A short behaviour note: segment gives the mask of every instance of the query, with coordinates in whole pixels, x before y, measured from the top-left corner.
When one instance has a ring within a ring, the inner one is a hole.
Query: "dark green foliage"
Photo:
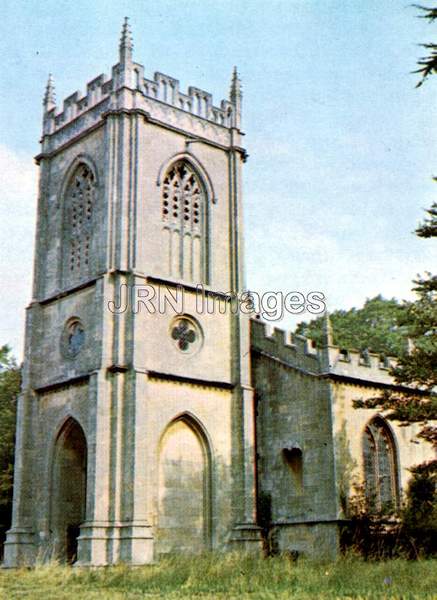
[[[431,397],[417,395],[413,400],[412,394],[402,393],[396,393],[390,390],[382,391],[380,396],[373,398],[364,400],[358,399],[354,401],[354,408],[379,408],[387,412],[385,416],[389,419],[398,421],[402,424],[408,425],[413,422],[418,422],[435,418],[437,407],[437,399],[435,396]]]
[[[437,554],[437,499],[436,495],[437,471],[435,460],[433,468],[429,462],[413,470],[413,476],[409,483],[406,506],[402,513],[402,536],[405,541],[405,546],[411,556],[416,557],[421,555],[432,556]]]
[[[423,426],[419,436],[437,447],[437,429],[431,422],[437,418],[437,278],[429,273],[425,277],[414,281],[417,301],[407,303],[399,319],[399,325],[403,327],[412,343],[411,350],[400,355],[396,366],[390,369],[396,383],[404,389],[398,392],[386,390],[379,396],[365,401],[356,399],[355,406],[359,408],[380,408],[389,411],[387,417],[406,425],[419,422]],[[432,217],[416,230],[421,237],[436,237],[437,228],[432,231],[436,217]],[[437,467],[437,460],[427,464],[426,470],[430,473]]]
[[[340,546],[343,553],[352,552],[361,556],[366,559],[378,560],[398,557],[400,548],[398,542],[400,527],[400,522],[396,515],[394,510],[381,510],[369,509],[369,500],[364,485],[354,485],[354,493],[349,499],[346,513],[347,517],[340,529]]]
[[[353,308],[349,310],[337,310],[332,312],[330,317],[333,330],[334,344],[342,348],[355,349],[362,351],[366,350],[392,356],[400,355],[407,348],[406,328],[399,324],[402,315],[404,311],[404,304],[395,299],[385,299],[380,295],[366,301],[362,308]],[[296,332],[313,339],[318,346],[322,343],[323,330],[323,316],[309,322],[302,322],[297,325]]]
[[[437,237],[437,204],[435,201],[429,210],[425,211],[428,213],[429,217],[425,218],[424,222],[416,229],[416,234],[420,237],[426,238],[433,237]],[[433,177],[434,181],[437,181],[437,177]]]
[[[437,429],[434,424],[437,416],[437,278],[428,273],[426,277],[416,280],[414,289],[418,297],[416,301],[407,304],[399,319],[399,324],[406,330],[413,345],[409,352],[405,352],[400,356],[396,366],[390,370],[396,383],[403,388],[399,391],[387,390],[377,397],[366,400],[355,400],[354,405],[360,408],[380,408],[387,412],[387,417],[403,425],[414,423],[421,423],[422,427],[418,437],[437,447]],[[432,460],[411,469],[413,474],[408,489],[404,508],[401,512],[398,526],[394,529],[396,541],[393,548],[393,534],[390,540],[379,533],[372,542],[372,528],[363,529],[363,519],[358,519],[357,530],[360,534],[359,539],[364,540],[364,552],[368,552],[369,543],[374,544],[376,540],[384,540],[392,550],[410,558],[434,555],[437,550],[437,498],[436,494],[437,474],[437,460]],[[435,214],[428,210],[432,217],[417,229],[417,234],[425,238],[437,236],[437,229],[435,225]]]
[[[428,76],[434,73],[437,73],[437,45],[434,43],[426,43],[421,46],[427,50],[427,56],[423,57],[418,60],[419,69],[413,72],[421,74],[421,78],[416,87],[420,87],[424,82]],[[424,11],[419,16],[422,18],[428,19],[431,23],[437,19],[437,7],[430,8],[415,4],[416,5],[412,5],[421,11]]]
[[[394,519],[391,520],[385,516],[365,511],[352,517],[349,521],[346,521],[340,529],[340,546],[343,553],[352,552],[361,556],[366,559],[379,560],[391,559],[401,556],[405,554],[399,542],[400,523]]]
[[[416,280],[414,290],[417,294],[417,301],[406,304],[398,323],[407,332],[412,344],[409,352],[401,353],[397,364],[391,371],[396,383],[404,388],[398,392],[387,390],[378,397],[366,401],[356,400],[355,407],[380,408],[388,412],[387,417],[397,421],[402,425],[419,422],[422,426],[419,436],[437,448],[437,393],[437,276],[428,273],[423,277]],[[433,555],[437,552],[437,460],[432,460],[411,468],[412,474],[407,493],[405,506],[402,511],[398,531],[397,547],[410,558]],[[424,238],[437,238],[437,203],[433,203],[424,222],[415,230],[418,236]],[[437,44],[426,44],[425,47],[431,51],[428,57],[419,61],[420,70],[416,71],[422,74],[419,87],[430,73],[437,73]],[[432,22],[437,19],[437,8],[418,7],[425,12],[424,17]]]
[[[399,391],[387,390],[375,398],[355,401],[355,406],[361,408],[380,408],[388,412],[387,417],[404,425],[420,423],[422,427],[418,437],[437,447],[437,393],[437,276],[428,273],[414,282],[418,300],[404,304],[404,310],[398,315],[398,322],[412,342],[409,351],[400,353],[397,365],[390,371],[396,383],[404,389]],[[437,460],[431,460],[411,469],[412,475],[407,492],[405,505],[400,515],[399,525],[395,528],[397,540],[394,549],[411,558],[434,555],[437,551]],[[346,529],[346,541],[350,543],[357,531],[362,550],[368,552],[368,546],[383,538],[380,531],[376,537],[366,522],[373,519],[368,514],[358,514]],[[415,230],[418,236],[424,238],[437,238],[437,203],[433,203],[424,222]],[[437,44],[424,44],[431,54],[420,61],[418,72],[423,75],[418,86],[432,73],[437,73]],[[437,8],[416,7],[425,12],[424,17],[433,22],[437,17]]]
[[[12,508],[13,470],[15,434],[16,408],[16,402],[20,387],[20,370],[15,361],[11,356],[10,350],[6,345],[0,348],[0,549],[3,540],[5,531],[9,528]]]
[[[369,511],[366,496],[363,489],[357,488],[355,494],[351,499],[348,512],[349,518],[340,529],[340,542],[343,553],[351,551],[362,556],[366,559],[408,558],[413,559],[437,556],[437,500],[436,493],[437,475],[436,462],[432,461],[411,469],[412,473],[402,508],[398,511],[384,512]]]
[[[277,553],[276,543],[272,526],[272,501],[271,494],[260,491],[258,495],[258,504],[257,508],[258,518],[258,525],[262,528],[263,546],[263,552],[264,556],[271,556]]]

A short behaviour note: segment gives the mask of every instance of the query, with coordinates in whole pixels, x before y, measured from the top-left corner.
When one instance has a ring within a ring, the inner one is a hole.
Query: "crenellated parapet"
[[[213,105],[212,95],[205,91],[190,85],[186,94],[179,91],[179,81],[169,76],[156,72],[152,81],[145,78],[139,79],[134,85],[137,90],[150,100],[161,102],[200,118],[208,120],[216,124],[226,127],[232,127],[233,103],[223,99],[219,107]],[[66,98],[63,102],[62,110],[58,113],[54,105],[46,114],[46,118],[54,122],[47,133],[52,134],[68,124],[96,105],[109,98],[116,89],[114,78],[110,79],[102,73],[87,84],[87,93],[83,97],[78,90]],[[137,72],[141,66],[134,63]],[[117,71],[116,65],[112,70]]]
[[[314,342],[305,337],[270,325],[264,322],[256,320],[251,320],[251,345],[252,351],[260,353],[289,367],[298,369],[312,375],[320,374],[323,372],[319,354]]]
[[[390,367],[395,365],[395,358],[391,357],[383,357],[379,354],[367,352],[360,352],[356,350],[345,350],[335,346],[332,346],[325,349],[321,349],[319,353],[328,355],[328,370],[330,374],[377,383],[393,385],[395,383],[393,379],[389,374]]]
[[[210,121],[221,126],[232,127],[232,116],[234,108],[233,104],[227,100],[222,100],[219,107],[213,105],[213,98],[211,94],[199,88],[192,86],[189,87],[187,93],[180,92],[180,81],[160,72],[155,72],[153,80],[143,78],[139,79],[138,87],[147,98],[159,101],[196,116]]]
[[[206,136],[218,143],[228,145],[230,139],[229,130],[234,128],[239,129],[241,120],[241,95],[240,82],[235,69],[232,77],[230,98],[221,101],[219,105],[215,107],[212,94],[191,85],[186,92],[181,91],[179,80],[160,72],[155,72],[152,79],[145,78],[142,64],[133,62],[132,57],[133,46],[129,27],[126,19],[123,28],[119,52],[119,62],[113,66],[110,77],[104,74],[97,76],[88,83],[84,95],[77,91],[64,99],[61,110],[55,103],[53,81],[50,75],[44,100],[43,137],[51,137],[45,144],[45,151],[51,151],[100,121],[110,110],[139,110],[152,119],[161,120],[172,126],[177,127],[196,137]]]
[[[317,347],[314,341],[303,336],[271,326],[264,322],[253,319],[251,323],[251,343],[252,351],[263,355],[281,363],[286,367],[293,368],[310,375],[331,375],[378,384],[393,385],[395,380],[389,375],[389,368],[395,364],[395,358],[384,358],[375,353],[343,349],[330,343]],[[331,341],[328,337],[327,342]]]

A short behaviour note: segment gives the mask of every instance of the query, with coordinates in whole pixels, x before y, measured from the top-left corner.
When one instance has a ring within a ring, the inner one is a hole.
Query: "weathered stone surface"
[[[177,81],[158,73],[152,82],[143,78],[141,65],[133,63],[126,23],[120,48],[120,62],[113,69],[110,81],[101,75],[88,85],[86,98],[75,94],[66,99],[61,113],[56,112],[52,79],[46,92],[42,147],[38,160],[41,169],[33,300],[28,310],[22,404],[19,414],[13,526],[6,547],[6,563],[10,566],[58,556],[85,565],[103,565],[125,561],[135,564],[148,563],[164,552],[227,548],[234,529],[251,531],[251,539],[242,545],[261,545],[256,519],[254,459],[253,392],[249,384],[248,316],[198,309],[197,283],[204,286],[211,301],[211,292],[241,292],[243,267],[238,232],[241,226],[241,164],[245,156],[240,146],[240,94],[234,81],[232,99],[214,108],[210,95],[196,88],[180,94]],[[155,295],[153,310],[145,302],[120,309],[121,287],[152,288]],[[177,312],[159,302],[159,295],[178,292],[175,284],[182,284],[184,304]],[[179,336],[181,324],[189,324],[189,335]]]
[[[183,95],[177,80],[157,72],[152,80],[145,79],[142,66],[133,62],[128,23],[124,24],[119,61],[109,78],[100,75],[88,84],[86,96],[72,94],[57,113],[52,79],[45,95],[42,145],[33,297],[27,312],[23,387],[18,407],[13,523],[5,547],[5,566],[29,565],[56,556],[84,565],[145,564],[168,552],[199,552],[206,549],[260,551],[262,527],[276,549],[333,557],[338,549],[338,526],[355,481],[363,481],[362,435],[374,412],[352,409],[353,398],[373,395],[392,380],[375,355],[363,360],[354,352],[346,356],[330,344],[318,351],[309,340],[277,330],[270,331],[241,312],[232,312],[224,294],[244,292],[243,236],[241,170],[246,155],[241,146],[241,91],[237,72],[233,73],[230,99],[215,107],[209,94],[193,86]],[[392,426],[399,489],[406,486],[409,466],[430,456],[426,446],[408,442],[416,429]],[[183,305],[159,304],[159,297],[183,292]],[[123,308],[123,291],[134,289],[134,302]],[[205,294],[198,295],[195,285],[202,284]]]

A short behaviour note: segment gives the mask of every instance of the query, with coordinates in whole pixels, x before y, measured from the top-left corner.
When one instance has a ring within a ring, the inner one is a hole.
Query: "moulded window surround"
[[[379,417],[368,424],[364,431],[363,438],[363,461],[366,499],[370,510],[377,512],[385,512],[396,509],[398,504],[397,461],[395,443],[391,431],[383,419]]]
[[[203,342],[203,334],[201,326],[194,317],[184,314],[173,319],[170,326],[170,335],[176,348],[181,352],[187,355],[192,355],[197,353],[201,349]]]
[[[71,285],[89,276],[90,272],[91,253],[96,195],[96,178],[91,168],[82,161],[71,176],[63,197],[64,207],[63,266],[63,279],[64,285]]]
[[[163,178],[161,204],[161,213],[163,228],[163,234],[165,239],[167,274],[172,277],[197,284],[207,283],[207,225],[208,211],[206,191],[199,176],[191,164],[185,160],[179,160],[170,166]]]
[[[61,348],[61,352],[64,358],[69,359],[75,358],[84,348],[86,341],[86,331],[83,322],[77,317],[71,317],[66,323],[63,329],[60,342]]]

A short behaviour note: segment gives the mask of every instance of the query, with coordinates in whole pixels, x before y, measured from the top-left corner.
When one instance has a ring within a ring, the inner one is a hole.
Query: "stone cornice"
[[[46,393],[53,392],[58,390],[67,388],[71,386],[82,385],[88,383],[92,373],[88,373],[64,379],[49,383],[45,385],[34,388],[34,390],[36,393],[41,395]]]
[[[50,159],[62,152],[93,132],[104,126],[105,122],[104,120],[100,120],[93,125],[85,129],[70,139],[53,150],[42,152],[35,156],[34,159],[38,166],[42,160],[46,159]],[[46,136],[43,137],[43,142]]]
[[[59,291],[54,294],[43,299],[39,299],[33,300],[30,306],[35,305],[33,304],[45,305],[82,290],[86,288],[91,287],[100,279],[104,276],[102,274],[75,286],[61,291]]]
[[[206,380],[197,378],[195,378],[168,373],[153,371],[146,371],[146,372],[150,379],[163,380],[163,381],[176,382],[185,384],[216,388],[229,390],[233,390],[236,386],[232,383],[221,381]]]
[[[228,152],[235,152],[241,155],[243,162],[246,162],[249,156],[246,150],[240,146],[227,146],[193,133],[185,129],[174,126],[156,118],[150,116],[150,113],[140,108],[130,109],[111,109],[102,113],[100,121],[82,131],[55,149],[40,153],[33,158],[38,166],[42,160],[52,158],[78,142],[82,139],[103,126],[108,116],[117,115],[138,115],[143,116],[146,121],[150,123],[177,133],[187,138],[201,142],[209,146]]]
[[[228,390],[233,390],[236,386],[232,383],[224,381],[218,381],[198,378],[185,376],[172,373],[150,370],[136,366],[130,365],[113,364],[106,368],[108,373],[115,374],[122,374],[132,372],[145,375],[151,379],[170,382],[175,382],[183,384],[194,385],[203,387],[216,388]]]

